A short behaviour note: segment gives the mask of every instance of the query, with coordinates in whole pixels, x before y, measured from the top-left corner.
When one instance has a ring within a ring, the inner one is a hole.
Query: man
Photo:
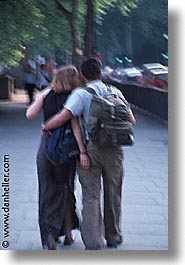
[[[87,151],[91,164],[89,169],[78,168],[79,177],[82,188],[83,200],[83,208],[82,215],[83,219],[81,227],[82,239],[87,250],[97,250],[103,248],[103,236],[105,237],[108,247],[116,247],[123,242],[122,238],[120,225],[121,209],[121,197],[123,174],[123,154],[121,146],[112,146],[100,147],[89,139],[87,134],[88,145],[87,143]],[[87,124],[88,123],[89,113],[91,101],[93,96],[83,88],[77,88],[72,93],[68,100],[64,105],[64,109],[53,118],[45,124],[45,130],[49,130],[60,126],[73,116],[83,116]],[[81,74],[87,86],[92,88],[99,94],[103,96],[107,94],[107,87],[101,80],[101,66],[98,60],[91,58],[81,64]],[[101,177],[103,178],[104,200],[104,228],[103,225],[102,216],[100,206]],[[135,119],[131,110],[129,110],[129,119],[134,125]],[[115,89],[114,93],[121,98],[125,99],[119,89]]]
[[[29,67],[26,72],[25,75],[25,80],[24,78],[25,84],[25,90],[27,91],[29,99],[29,101],[28,105],[31,105],[33,101],[34,97],[34,91],[36,87],[36,78],[35,73],[33,68]]]

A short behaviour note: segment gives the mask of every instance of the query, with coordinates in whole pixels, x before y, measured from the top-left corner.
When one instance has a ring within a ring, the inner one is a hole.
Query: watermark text
[[[7,154],[3,156],[3,169],[2,194],[2,202],[3,220],[3,234],[4,238],[2,242],[1,241],[1,246],[5,249],[9,247],[9,240],[8,242],[9,234],[9,228],[10,202],[10,190],[9,186],[10,176],[10,161],[9,154],[8,156]]]

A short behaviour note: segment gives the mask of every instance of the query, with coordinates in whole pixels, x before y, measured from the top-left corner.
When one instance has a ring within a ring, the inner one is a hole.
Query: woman
[[[42,245],[44,249],[56,249],[58,237],[61,235],[65,235],[64,244],[71,244],[73,241],[71,230],[79,227],[79,221],[75,209],[74,182],[76,168],[76,164],[75,160],[70,166],[55,166],[50,162],[45,154],[46,148],[46,142],[49,136],[49,133],[45,133],[42,137],[40,146],[37,157],[37,165],[39,185],[39,222]],[[37,116],[39,112],[43,109],[44,115],[44,122],[56,113],[58,110],[63,108],[63,105],[71,91],[79,84],[79,75],[77,69],[71,65],[59,69],[52,82],[51,87],[46,88],[29,108],[26,113],[27,118],[31,119]],[[85,168],[89,168],[89,159],[86,153],[85,147],[82,140],[80,129],[78,123],[77,118],[73,118],[71,121],[71,125],[80,150],[80,163]]]

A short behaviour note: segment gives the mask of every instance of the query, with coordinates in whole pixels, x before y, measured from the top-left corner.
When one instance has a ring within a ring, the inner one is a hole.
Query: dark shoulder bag
[[[64,125],[49,132],[49,134],[46,145],[46,154],[48,158],[53,165],[69,165],[74,161],[76,157],[79,153],[79,150],[78,145],[74,136],[73,131],[71,126],[71,122],[69,119]]]
[[[48,138],[46,146],[46,150],[47,156],[51,163],[55,165],[68,165],[74,162],[75,157],[79,154],[79,149],[75,138],[71,127],[71,123],[69,120],[66,124],[61,127],[58,128],[53,130],[50,134]]]

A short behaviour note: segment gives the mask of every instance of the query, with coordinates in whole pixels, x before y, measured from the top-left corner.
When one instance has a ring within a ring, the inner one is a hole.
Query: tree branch
[[[60,10],[63,14],[63,16],[64,14],[66,18],[69,19],[71,18],[72,12],[68,11],[61,3],[59,0],[56,0],[56,5],[59,11]]]

